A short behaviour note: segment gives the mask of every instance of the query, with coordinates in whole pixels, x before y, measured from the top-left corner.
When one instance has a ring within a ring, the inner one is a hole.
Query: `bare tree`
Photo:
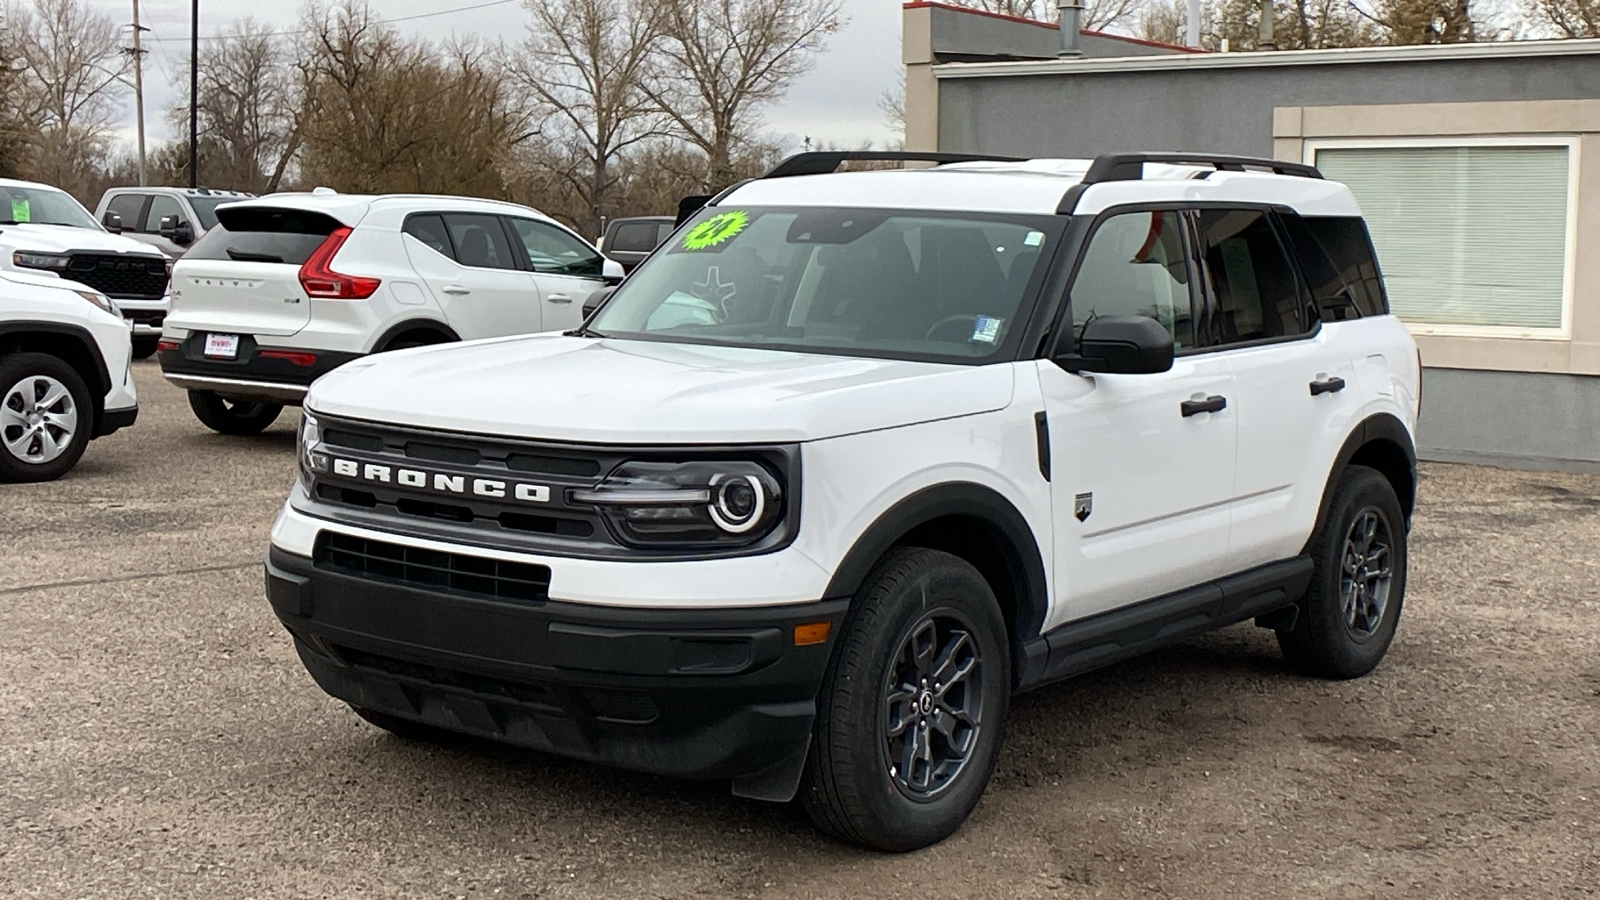
[[[263,193],[277,190],[300,143],[299,118],[301,100],[292,53],[283,38],[261,23],[246,19],[236,22],[203,48],[199,58],[197,111],[201,153],[208,181],[232,189]],[[188,111],[187,96],[175,100],[167,115],[177,130],[186,128]],[[181,69],[187,71],[187,59]]]
[[[1535,0],[1530,11],[1535,19],[1548,24],[1559,36],[1569,38],[1589,38],[1600,37],[1600,0]]]
[[[560,151],[540,154],[537,162],[562,179],[585,207],[574,224],[590,233],[598,233],[602,219],[613,212],[609,199],[618,181],[617,162],[634,145],[661,135],[665,117],[645,90],[645,81],[653,76],[662,18],[656,5],[628,0],[526,0],[533,22],[517,71],[519,81],[536,97],[544,114],[540,143],[559,143]]]
[[[15,66],[16,54],[11,34],[9,30],[0,33],[0,177],[20,178],[29,164],[29,152],[34,139],[33,122],[25,106],[21,72]]]
[[[1081,20],[1082,30],[1095,31],[1132,24],[1149,4],[1143,0],[1082,0],[1085,7]],[[1059,16],[1057,0],[946,0],[952,4],[992,13],[1042,21],[1055,22]]]
[[[878,106],[884,117],[884,124],[897,135],[893,145],[893,149],[903,149],[905,144],[906,119],[905,106],[905,90],[906,86],[905,71],[901,67],[895,87],[884,89],[879,98]]]
[[[1370,4],[1355,5],[1359,12],[1382,30],[1383,36],[1381,43],[1404,45],[1471,42],[1497,40],[1506,34],[1494,21],[1493,11],[1484,0],[1373,0]],[[1346,0],[1354,5],[1357,0]]]
[[[663,73],[646,86],[649,95],[673,121],[680,136],[707,156],[707,187],[720,188],[735,179],[734,160],[756,126],[759,108],[782,97],[792,80],[808,70],[829,36],[840,28],[841,0],[659,0],[664,14]]]
[[[19,6],[7,8],[8,27],[17,42],[15,50],[25,67],[19,88],[22,110],[36,131],[31,174],[82,197],[86,195],[100,165],[108,153],[118,106],[129,88],[124,78],[129,62],[120,52],[120,43],[115,22],[90,8],[85,0],[34,0],[32,12]]]

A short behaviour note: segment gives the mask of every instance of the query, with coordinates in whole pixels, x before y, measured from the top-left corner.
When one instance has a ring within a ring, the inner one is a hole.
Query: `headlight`
[[[73,291],[79,296],[104,311],[116,316],[121,317],[120,309],[105,295],[92,291]]]
[[[622,463],[594,489],[572,491],[572,502],[597,506],[620,539],[630,545],[643,547],[736,546],[755,544],[773,533],[785,521],[786,500],[780,478],[765,466],[753,461],[699,461],[665,462],[635,460]]]
[[[67,268],[70,259],[67,255],[21,251],[15,251],[13,255],[13,262],[16,267],[51,270],[63,270]]]
[[[298,453],[299,471],[302,483],[309,493],[312,486],[312,481],[316,473],[325,473],[328,469],[328,457],[320,450],[321,437],[319,424],[313,414],[308,410],[302,409],[302,418],[298,440]]]

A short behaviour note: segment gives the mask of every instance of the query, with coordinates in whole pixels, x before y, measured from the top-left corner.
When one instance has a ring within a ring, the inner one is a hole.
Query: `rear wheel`
[[[0,438],[0,482],[35,482],[53,480],[69,472],[80,458],[90,438],[95,415],[89,390],[80,375],[61,358],[45,354],[18,353],[0,359]]]
[[[275,421],[282,409],[281,404],[226,398],[209,391],[189,391],[189,401],[192,409],[198,419],[208,427],[220,433],[230,435],[257,435]]]
[[[1405,518],[1391,483],[1377,471],[1363,466],[1350,466],[1341,476],[1322,529],[1315,538],[1309,551],[1314,565],[1311,583],[1292,630],[1277,633],[1287,663],[1304,674],[1333,679],[1349,679],[1367,674],[1381,661],[1394,637],[1402,606],[1407,568]]]
[[[886,851],[909,851],[937,842],[957,830],[977,804],[993,772],[1008,702],[1010,669],[1005,624],[990,586],[973,566],[949,553],[904,547],[890,552],[869,576],[857,596],[819,695],[813,746],[800,798],[818,827],[843,840]]]
[[[132,355],[134,359],[145,359],[154,355],[158,351],[159,337],[139,337],[132,340]]]

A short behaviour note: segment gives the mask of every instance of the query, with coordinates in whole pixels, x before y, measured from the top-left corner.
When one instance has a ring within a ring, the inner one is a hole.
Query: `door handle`
[[[573,297],[563,294],[550,294],[545,298],[552,303],[564,304],[573,302]]]
[[[1190,417],[1202,413],[1211,413],[1218,412],[1226,408],[1227,402],[1225,397],[1218,395],[1213,395],[1200,400],[1184,400],[1180,405],[1181,412],[1183,417]]]
[[[470,289],[457,285],[447,285],[442,288],[443,292],[447,294],[459,296],[470,294]]]
[[[1316,396],[1327,393],[1336,393],[1345,389],[1346,383],[1343,378],[1336,376],[1310,381],[1309,388],[1311,396]]]

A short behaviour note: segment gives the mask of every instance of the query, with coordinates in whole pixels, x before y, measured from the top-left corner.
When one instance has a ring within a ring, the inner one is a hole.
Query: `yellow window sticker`
[[[682,248],[686,250],[700,250],[720,245],[730,240],[743,230],[749,224],[749,214],[741,209],[717,214],[701,222],[689,230],[684,236],[681,243]]]

